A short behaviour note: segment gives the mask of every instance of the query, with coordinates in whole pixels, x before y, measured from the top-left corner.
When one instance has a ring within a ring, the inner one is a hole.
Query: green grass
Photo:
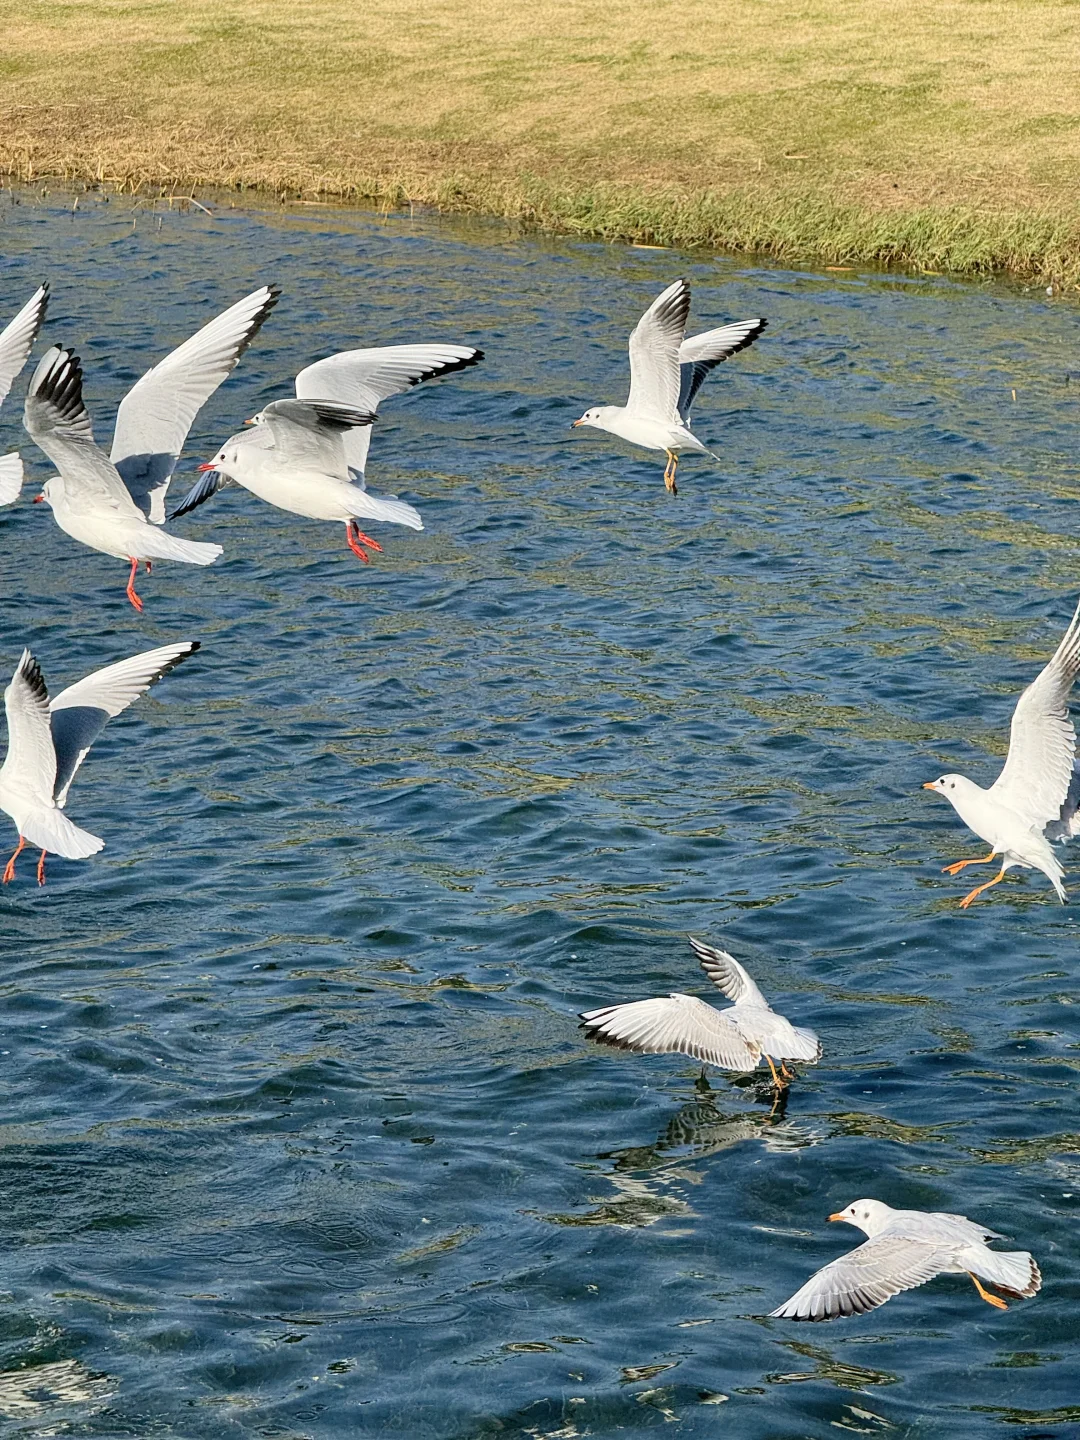
[[[761,0],[539,0],[528,6],[485,0],[307,0],[291,7],[275,0],[0,0],[0,171],[24,178],[47,175],[141,187],[234,186],[288,197],[419,203],[496,214],[584,236],[757,252],[804,263],[901,265],[968,274],[1006,272],[1068,287],[1080,285],[1080,97],[1073,58],[1080,50],[1080,5],[1037,0],[794,0],[781,10]]]

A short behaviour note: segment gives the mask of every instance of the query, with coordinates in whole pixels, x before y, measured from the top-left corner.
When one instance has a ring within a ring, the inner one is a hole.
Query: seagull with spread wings
[[[642,1053],[681,1053],[722,1069],[745,1072],[755,1070],[764,1056],[778,1089],[793,1077],[786,1069],[785,1060],[816,1062],[821,1056],[821,1044],[814,1031],[793,1026],[786,1018],[774,1012],[744,967],[725,951],[688,937],[691,946],[707,976],[733,1004],[722,1011],[693,996],[679,993],[609,1006],[581,1013],[582,1027],[592,1040]],[[780,1061],[780,1074],[773,1060]]]
[[[1067,898],[1062,882],[1064,871],[1050,842],[1069,838],[1080,830],[1080,779],[1074,777],[1076,736],[1067,705],[1080,665],[1080,604],[1051,660],[1022,694],[1013,713],[1008,757],[998,778],[987,790],[960,774],[947,774],[923,787],[938,792],[950,802],[964,823],[992,848],[987,856],[959,861],[945,867],[944,873],[956,874],[969,865],[989,863],[997,854],[1003,858],[999,874],[971,891],[959,902],[965,910],[982,892],[999,883],[1011,867],[1039,869],[1050,880],[1062,904]]]
[[[14,381],[26,363],[45,316],[48,302],[48,284],[43,284],[0,334],[0,405],[6,397]],[[19,497],[23,481],[23,463],[18,453],[13,452],[0,457],[0,505],[10,504]]]
[[[770,1314],[774,1318],[808,1321],[824,1321],[860,1314],[876,1308],[900,1292],[920,1286],[940,1274],[968,1274],[982,1298],[997,1309],[1007,1309],[1005,1302],[985,1289],[982,1280],[1015,1298],[1030,1298],[1041,1288],[1042,1278],[1038,1265],[1028,1252],[993,1252],[985,1242],[1002,1236],[958,1214],[895,1209],[876,1199],[861,1199],[827,1219],[854,1225],[869,1237],[866,1242],[820,1269],[784,1304]]]
[[[83,859],[102,850],[105,841],[76,826],[64,813],[70,785],[93,743],[109,719],[120,714],[158,680],[200,648],[198,641],[184,641],[160,647],[104,668],[70,686],[50,700],[38,661],[25,649],[4,696],[8,730],[8,751],[0,772],[0,808],[16,822],[20,840],[1,877],[5,885],[15,878],[15,861],[28,842],[42,849],[37,869],[38,884],[44,884],[45,853],[52,851],[68,859]]]
[[[677,494],[676,471],[681,451],[713,455],[689,429],[691,406],[707,375],[724,360],[753,344],[768,323],[764,318],[741,321],[688,338],[684,336],[690,308],[691,292],[687,280],[678,279],[658,297],[641,318],[628,340],[631,376],[629,397],[625,406],[607,405],[588,409],[570,428],[585,426],[603,430],[641,448],[666,451],[665,486],[672,495]]]
[[[415,508],[391,496],[376,496],[366,490],[365,477],[371,427],[380,402],[428,380],[476,365],[484,356],[479,348],[452,344],[430,343],[379,347],[341,352],[308,366],[295,379],[296,398],[271,402],[247,423],[253,428],[229,438],[212,460],[199,467],[204,474],[170,518],[174,519],[203,503],[230,479],[278,509],[313,519],[344,522],[348,546],[365,564],[370,562],[364,547],[378,552],[383,547],[360,529],[359,519],[400,524],[421,531],[423,522]]]

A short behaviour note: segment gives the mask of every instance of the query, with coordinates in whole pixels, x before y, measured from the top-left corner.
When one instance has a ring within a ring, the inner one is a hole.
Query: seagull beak
[[[215,470],[217,467],[215,462],[207,462],[199,465],[197,468],[199,472],[206,472]]]
[[[837,1212],[829,1215],[827,1218],[829,1222],[842,1222],[845,1220],[845,1216],[841,1212]]]
[[[570,428],[576,428],[580,426],[584,423],[583,418],[573,421]]]
[[[257,422],[254,416],[252,418],[245,420],[244,423],[246,425],[253,425]]]
[[[925,790],[932,790],[936,789],[936,782],[925,782],[921,787]]]
[[[32,503],[36,503],[35,504],[44,502],[45,498],[44,494],[39,494],[35,496]]]

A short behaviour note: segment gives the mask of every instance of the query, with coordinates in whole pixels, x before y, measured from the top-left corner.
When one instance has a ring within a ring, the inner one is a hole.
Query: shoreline
[[[652,191],[624,183],[575,191],[535,177],[484,181],[453,174],[441,180],[405,174],[340,176],[290,173],[287,182],[257,174],[228,181],[201,168],[116,174],[102,163],[91,169],[10,167],[6,147],[0,141],[0,189],[49,185],[87,193],[97,191],[203,206],[226,197],[257,202],[347,208],[351,205],[398,211],[417,206],[440,214],[474,216],[520,224],[537,233],[660,248],[707,251],[817,268],[862,266],[960,278],[1037,283],[1061,292],[1080,291],[1080,219],[1046,210],[984,211],[961,205],[882,211],[793,192],[781,196],[735,190],[726,194]]]

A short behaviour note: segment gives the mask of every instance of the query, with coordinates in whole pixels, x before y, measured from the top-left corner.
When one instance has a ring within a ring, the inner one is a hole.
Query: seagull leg
[[[145,560],[144,563],[145,573],[149,576],[152,572],[152,565],[150,560]]]
[[[664,475],[666,489],[673,495],[677,495],[676,474],[678,459],[677,453],[667,450],[667,463]]]
[[[764,1057],[768,1063],[772,1076],[774,1088],[781,1090],[786,1088],[785,1081],[781,1079],[770,1056],[766,1054]]]
[[[43,849],[40,856],[37,868],[37,879],[39,886],[45,885],[45,861],[47,852]]]
[[[1007,1303],[998,1297],[988,1292],[982,1285],[973,1272],[968,1271],[969,1276],[972,1280],[980,1296],[988,1303],[997,1308],[1004,1310],[1008,1308]]]
[[[360,544],[361,533],[355,520],[351,519],[346,524],[348,547],[356,555],[366,564],[370,563],[369,557]]]
[[[972,864],[983,864],[991,862],[994,858],[996,852],[992,850],[986,857],[962,860],[944,867],[942,873],[953,875],[957,874],[964,868]]]
[[[797,1073],[793,1069],[789,1071],[784,1061],[782,1059],[781,1066],[781,1074],[789,1081],[797,1077]]]
[[[1004,879],[1006,872],[1006,866],[1003,865],[1001,871],[991,880],[977,887],[973,890],[960,901],[960,908],[967,909],[979,894],[995,885]]]
[[[26,841],[24,837],[20,835],[18,847],[8,861],[2,876],[2,883],[6,884],[12,882],[15,876],[15,861],[26,845]]]
[[[141,613],[143,609],[143,603],[136,593],[134,587],[134,583],[136,576],[139,562],[137,558],[131,558],[131,567],[126,592],[127,597],[134,608]]]
[[[355,531],[356,537],[360,543],[368,547],[378,553],[382,553],[383,547],[364,532],[360,530],[356,521],[354,520]]]

